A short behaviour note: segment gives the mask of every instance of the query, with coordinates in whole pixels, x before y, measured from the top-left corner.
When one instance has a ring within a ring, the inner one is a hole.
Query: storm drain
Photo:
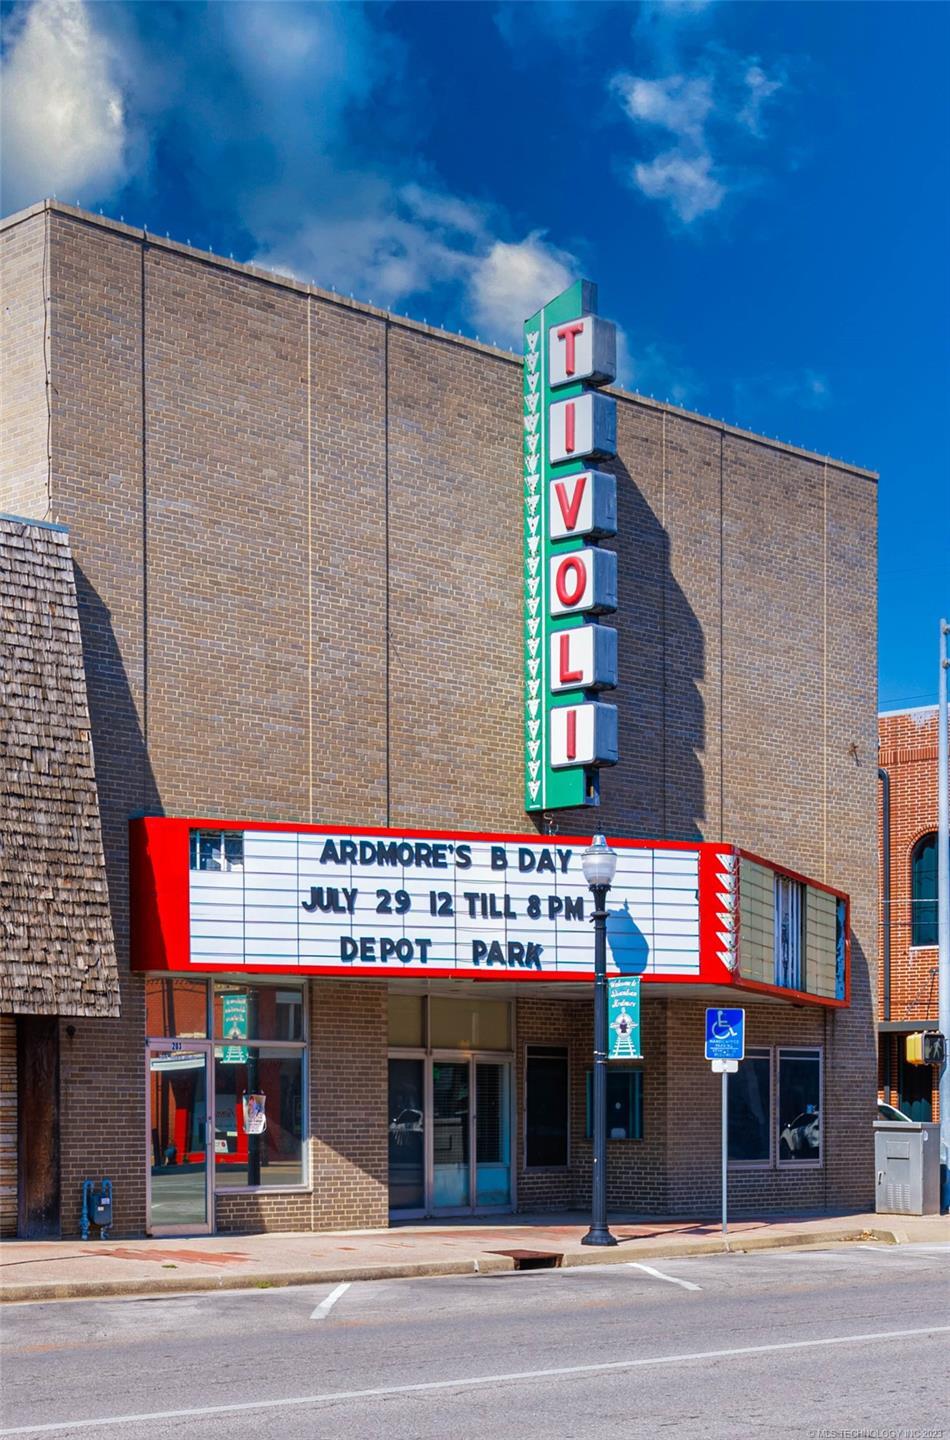
[[[515,1271],[522,1271],[555,1268],[560,1268],[564,1254],[560,1252],[547,1252],[535,1250],[519,1249],[491,1251],[487,1253],[499,1255],[513,1259]]]

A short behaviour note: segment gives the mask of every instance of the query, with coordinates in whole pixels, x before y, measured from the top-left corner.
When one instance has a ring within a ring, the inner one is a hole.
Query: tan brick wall
[[[643,1140],[607,1141],[607,1197],[609,1209],[644,1214],[663,1214],[669,1210],[672,1175],[669,1168],[673,1158],[669,1142],[667,1085],[670,1001],[653,1000],[646,994],[642,1001],[641,1034],[643,1089]],[[582,1210],[589,1208],[592,1189],[592,1142],[586,1138],[587,1076],[592,1069],[593,1039],[593,1007],[587,1003],[576,1008],[574,1021],[573,1130],[575,1137],[573,1207]]]
[[[16,1023],[14,1015],[0,1015],[0,1237],[16,1236],[18,1215],[17,1196],[17,1148],[18,1144],[17,1103],[17,1058]]]
[[[515,1165],[518,1208],[522,1211],[568,1209],[573,1205],[575,1184],[572,1172],[578,1137],[575,1097],[576,1085],[575,1081],[574,1030],[577,1011],[585,1007],[577,1002],[540,998],[532,994],[515,1003],[516,1058],[514,1064],[516,1091],[515,1126]],[[525,1169],[525,1127],[524,1098],[527,1049],[536,1046],[567,1048],[571,1079],[569,1123],[569,1157],[572,1164],[571,1169]]]
[[[0,511],[34,519],[48,519],[48,455],[51,419],[47,404],[47,366],[51,351],[51,315],[46,302],[50,254],[47,242],[49,219],[42,211],[0,231],[0,414],[3,418],[3,443],[0,447]]]
[[[121,961],[127,967],[126,824],[143,811],[338,823],[528,830],[521,794],[520,366],[510,356],[191,252],[58,208],[51,217],[55,516],[69,524],[77,564],[106,852]],[[826,1031],[834,1062],[827,1073],[826,1184],[830,1203],[870,1204],[873,1163],[864,1125],[875,1092],[871,1008],[876,958],[874,612],[875,484],[868,476],[634,397],[619,397],[620,765],[604,775],[602,809],[554,817],[562,834],[603,826],[616,835],[729,839],[850,891],[853,901],[853,1009],[830,1018],[799,1008],[768,1013],[785,1040]],[[66,1228],[77,1180],[90,1170],[118,1175],[117,1229],[140,1228],[145,1215],[142,981],[125,973],[122,1020],[107,1031],[83,1022],[64,1049]],[[643,1151],[618,1170],[612,1193],[658,1206],[709,1193],[681,1136],[706,1146],[718,1114],[677,1040],[699,1012],[677,999],[651,1005],[649,1101],[665,1109]],[[323,1192],[345,1216],[382,1219],[385,1172],[355,1127],[344,1122],[332,1141],[314,1140],[322,1175],[313,1221],[324,1224]],[[232,1196],[227,1224],[299,1222],[301,1201],[261,1200],[259,1215]],[[570,1004],[531,995],[518,1035],[563,1029]],[[102,1101],[101,1122],[90,1136],[79,1117],[88,1084]],[[576,1005],[570,1040],[579,1077],[586,1031]],[[384,1048],[374,1063],[384,1148]],[[573,1194],[587,1185],[580,1146]],[[762,1203],[779,1203],[770,1181],[760,1186]],[[537,1198],[562,1204],[551,1181]]]
[[[386,1045],[387,1025],[386,986],[364,982],[355,984],[335,980],[315,982],[312,989],[312,1123],[314,1142],[314,1211],[317,1227],[386,1225],[388,1212],[388,1099]]]

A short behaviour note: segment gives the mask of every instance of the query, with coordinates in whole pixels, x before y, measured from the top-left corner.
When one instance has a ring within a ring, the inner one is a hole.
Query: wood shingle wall
[[[68,534],[62,528],[0,516],[0,1012],[108,1017],[118,1015],[118,986],[115,950],[105,870],[74,574]]]

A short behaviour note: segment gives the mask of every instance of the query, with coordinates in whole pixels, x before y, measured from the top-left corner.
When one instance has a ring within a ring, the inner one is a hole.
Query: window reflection
[[[820,1053],[816,1050],[787,1050],[779,1050],[779,1159],[784,1162],[819,1161],[821,1152],[820,1094]]]
[[[303,1053],[256,1045],[215,1046],[215,1166],[216,1188],[300,1185],[303,1181]]]
[[[157,1038],[207,1038],[207,1014],[208,986],[205,980],[179,979],[148,975],[145,984],[146,1006],[146,1035]]]

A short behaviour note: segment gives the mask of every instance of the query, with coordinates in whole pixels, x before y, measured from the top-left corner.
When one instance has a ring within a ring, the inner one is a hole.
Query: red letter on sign
[[[583,674],[581,670],[570,671],[569,632],[561,635],[559,645],[559,684],[581,681]]]
[[[575,406],[573,401],[569,401],[565,405],[565,450],[569,453],[575,449]]]
[[[579,475],[572,478],[574,482],[574,489],[570,501],[568,501],[565,481],[556,482],[555,489],[561,514],[565,525],[568,530],[574,530],[579,510],[585,491],[587,480],[587,472],[583,472]]]
[[[582,321],[576,321],[557,329],[556,334],[558,339],[565,341],[566,345],[565,360],[565,373],[569,376],[574,374],[576,366],[575,351],[575,337],[584,332],[584,325]]]
[[[576,757],[576,728],[577,712],[573,708],[568,711],[566,718],[566,758],[573,761]]]
[[[587,583],[587,570],[586,561],[583,557],[584,552],[566,555],[557,568],[555,579],[556,593],[562,605],[570,607],[578,603],[583,596]]]

